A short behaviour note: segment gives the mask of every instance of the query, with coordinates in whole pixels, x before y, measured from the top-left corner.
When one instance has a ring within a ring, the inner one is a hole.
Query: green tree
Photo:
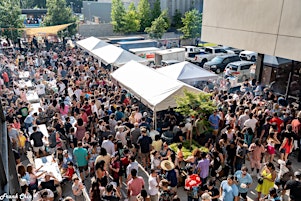
[[[151,24],[152,19],[151,16],[151,12],[150,5],[148,0],[140,0],[140,1],[138,5],[138,13],[140,21],[140,31],[144,31],[147,26],[148,28]]]
[[[66,6],[66,0],[47,0],[47,14],[45,18],[44,19],[44,24],[47,26],[61,25],[63,24],[74,23],[74,24],[68,27],[68,30],[67,35],[74,35],[76,32],[76,18],[73,16],[71,8]]]
[[[114,32],[123,32],[123,27],[124,21],[123,23],[124,17],[124,16],[126,13],[124,6],[121,0],[112,0],[112,4],[111,13],[112,23]]]
[[[20,35],[20,31],[16,29],[21,28],[24,27],[23,22],[21,18],[20,19],[21,13],[20,5],[18,0],[3,0],[1,1],[0,2],[0,28],[4,28],[3,29],[2,35],[14,40],[15,39]]]
[[[184,91],[184,96],[180,96],[176,98],[177,106],[175,110],[184,116],[188,117],[200,115],[203,116],[208,116],[213,113],[213,111],[217,109],[214,103],[211,99],[211,94],[203,92],[198,93],[194,93],[189,91]],[[192,143],[192,135],[190,135],[190,147]],[[207,121],[203,123],[207,125],[208,125],[208,121]]]
[[[152,11],[152,19],[151,17],[152,21],[153,21],[161,15],[161,9],[160,0],[156,0],[154,3]]]
[[[201,29],[202,23],[202,15],[195,9],[186,12],[184,17],[182,18],[183,26],[180,30],[183,32],[183,37],[184,39],[191,38],[195,38],[199,36],[200,36]]]
[[[169,24],[167,20],[167,12],[166,10],[162,12],[160,16],[153,21],[151,27],[147,27],[145,30],[145,32],[147,32],[151,38],[156,39],[161,39],[163,35],[167,30],[169,26]]]
[[[133,1],[129,6],[127,11],[123,18],[123,26],[122,28],[124,33],[128,33],[137,32],[140,28],[140,20],[134,4]]]
[[[177,9],[176,8],[175,13],[173,17],[173,21],[172,25],[176,28],[177,28],[177,29],[182,27],[183,26],[182,19],[182,13]]]

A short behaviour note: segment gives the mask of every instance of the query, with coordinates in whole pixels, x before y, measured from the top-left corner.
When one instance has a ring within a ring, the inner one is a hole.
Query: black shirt
[[[294,180],[290,180],[286,183],[285,188],[285,190],[290,189],[290,198],[295,201],[299,200],[301,197],[301,182],[299,181]]]
[[[35,132],[30,135],[30,140],[33,140],[34,142],[34,147],[39,147],[43,146],[43,142],[42,140],[44,136],[42,132],[38,131]]]
[[[111,196],[105,195],[103,197],[102,195],[102,200],[105,201],[118,201],[121,200],[117,197],[112,195]]]
[[[218,188],[214,186],[210,191],[207,186],[208,185],[204,185],[201,189],[203,191],[208,191],[208,193],[209,193],[211,197],[215,197],[215,196],[219,195],[220,192],[219,192]],[[212,201],[218,201],[218,199],[212,199]]]
[[[54,183],[54,180],[51,180],[47,181],[41,182],[41,185],[42,189],[49,189],[54,192],[55,190],[56,192],[56,187]]]

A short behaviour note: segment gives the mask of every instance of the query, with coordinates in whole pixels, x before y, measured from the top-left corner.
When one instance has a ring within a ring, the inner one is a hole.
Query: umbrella
[[[187,179],[185,181],[185,188],[186,190],[190,190],[194,187],[200,186],[202,184],[201,179],[197,174],[191,174],[193,175],[189,175]]]

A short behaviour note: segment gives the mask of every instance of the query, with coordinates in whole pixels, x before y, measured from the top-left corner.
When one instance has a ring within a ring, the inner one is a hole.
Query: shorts
[[[88,170],[88,165],[84,165],[86,166],[79,166],[78,168],[80,173],[81,173]]]
[[[284,148],[283,147],[280,151],[280,153],[284,153],[282,154],[286,153],[286,149]]]
[[[271,146],[267,146],[267,153],[270,154],[275,154],[275,148]]]
[[[252,160],[251,161],[251,168],[253,168],[260,169],[261,167],[261,162],[260,161]]]
[[[34,152],[36,152],[36,153],[40,151],[44,152],[45,150],[45,146],[43,145],[44,146],[37,147],[33,147]]]
[[[243,199],[247,199],[247,193],[239,193],[239,194]]]
[[[148,161],[150,157],[150,153],[149,152],[147,153],[141,153],[141,158],[144,158]]]
[[[119,178],[115,179],[114,177],[113,182],[115,182],[117,187],[121,186],[120,185]]]

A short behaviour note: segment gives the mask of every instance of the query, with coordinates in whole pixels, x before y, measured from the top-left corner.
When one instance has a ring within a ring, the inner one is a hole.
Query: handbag
[[[258,184],[263,184],[263,179],[264,178],[260,177],[258,179]]]

